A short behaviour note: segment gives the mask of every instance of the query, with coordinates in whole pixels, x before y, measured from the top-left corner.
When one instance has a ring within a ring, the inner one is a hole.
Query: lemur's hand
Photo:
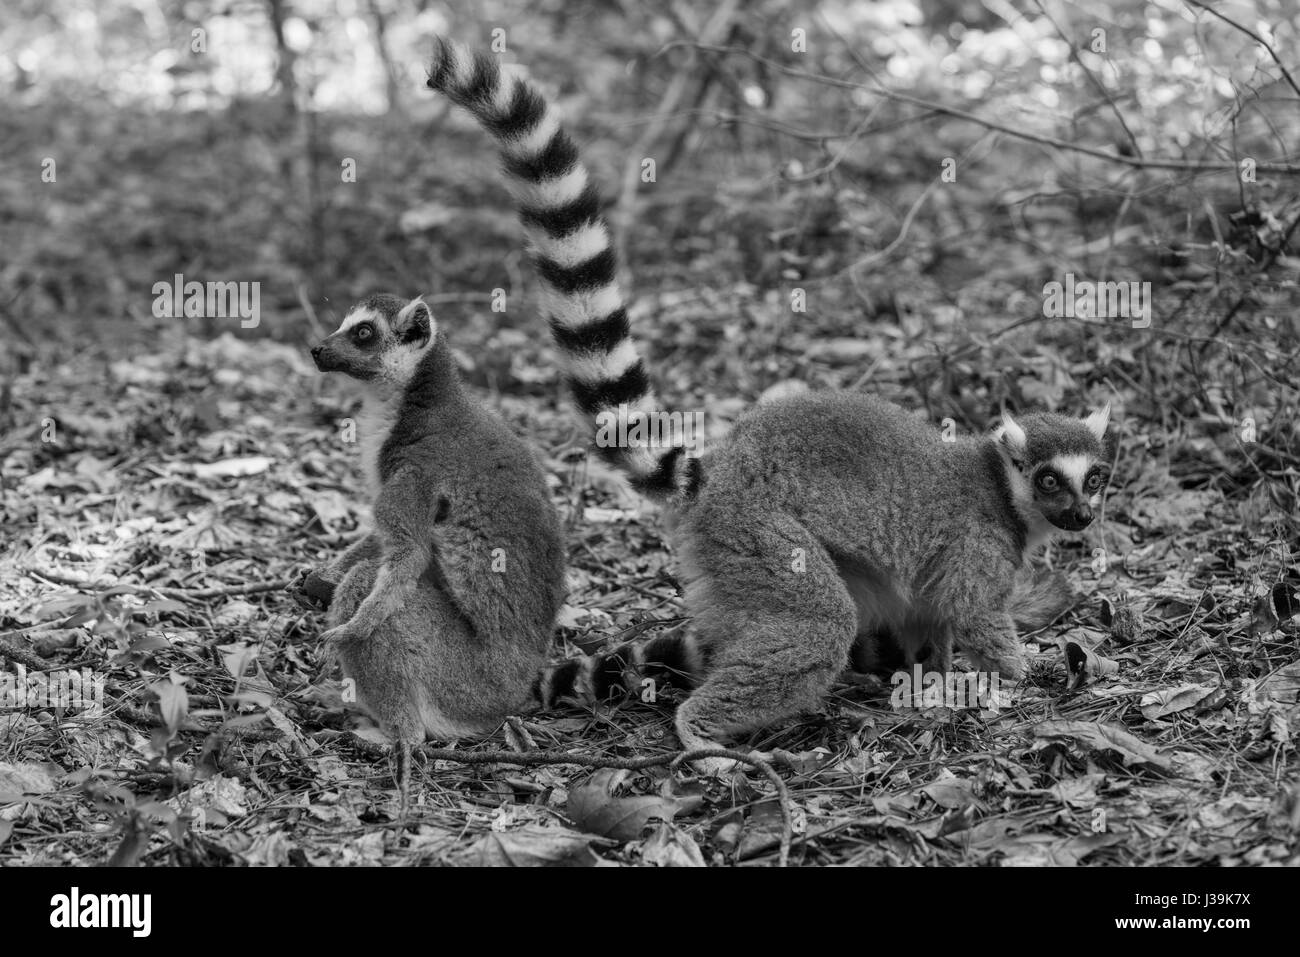
[[[320,637],[323,645],[332,647],[365,637],[354,627],[352,620],[334,628],[324,631]]]
[[[379,628],[384,624],[384,619],[367,610],[363,604],[355,614],[347,621],[322,633],[321,637],[324,643],[335,646],[346,643],[367,640]]]
[[[328,609],[333,597],[335,586],[320,575],[316,569],[303,569],[288,589],[289,594],[299,605],[309,611],[322,612]]]

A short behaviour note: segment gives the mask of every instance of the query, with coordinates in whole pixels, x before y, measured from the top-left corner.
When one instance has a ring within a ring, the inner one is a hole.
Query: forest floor
[[[893,708],[887,685],[839,685],[818,712],[739,742],[770,753],[786,795],[757,767],[721,781],[680,768],[601,769],[594,764],[674,755],[673,694],[582,710],[521,715],[493,736],[417,762],[414,809],[401,828],[382,734],[341,700],[339,674],[320,649],[321,618],[295,605],[283,583],[347,545],[368,520],[354,447],[340,441],[338,423],[357,408],[347,384],[315,372],[300,335],[275,340],[231,326],[210,336],[143,319],[129,338],[91,335],[34,346],[0,389],[0,675],[83,672],[102,693],[103,712],[0,703],[0,864],[771,864],[779,859],[784,809],[792,824],[791,864],[1297,864],[1300,798],[1294,737],[1300,727],[1300,653],[1294,621],[1296,464],[1267,433],[1295,393],[1254,375],[1295,293],[1267,292],[1239,311],[1204,281],[1160,289],[1161,308],[1149,333],[1043,318],[1033,276],[988,277],[1013,257],[1001,241],[956,251],[967,279],[958,295],[927,266],[880,263],[869,282],[810,283],[808,312],[792,314],[785,285],[753,285],[743,259],[649,264],[632,318],[664,394],[696,403],[719,432],[762,390],[788,381],[877,392],[966,430],[982,428],[1001,403],[1073,410],[1114,402],[1115,478],[1099,527],[1053,546],[1046,560],[1069,577],[1080,601],[1061,621],[1028,638],[1032,669],[993,709]],[[538,450],[564,519],[571,562],[555,657],[678,623],[684,612],[658,515],[582,454],[585,442],[563,400],[555,355],[527,307],[495,317],[453,287],[440,307],[470,386]],[[583,762],[523,766],[471,757],[498,749],[564,752]],[[507,251],[510,239],[491,232],[483,242]],[[1259,441],[1238,426],[1259,421]]]
[[[295,347],[227,337],[114,360],[91,355],[37,367],[16,382],[20,420],[37,424],[7,435],[4,503],[11,546],[0,567],[9,670],[89,669],[103,684],[103,715],[8,707],[0,751],[0,858],[13,863],[206,863],[771,862],[777,855],[782,820],[771,782],[755,770],[721,782],[680,770],[602,771],[570,764],[531,767],[438,760],[418,763],[417,801],[406,830],[399,829],[382,735],[340,701],[339,676],[317,643],[321,619],[298,608],[276,583],[343,547],[366,517],[353,450],[338,443],[334,423],[351,411],[344,385],[317,375]],[[1296,819],[1293,734],[1300,667],[1295,635],[1259,627],[1255,584],[1278,577],[1277,555],[1263,537],[1249,534],[1221,493],[1160,484],[1145,465],[1111,496],[1102,533],[1120,559],[1103,566],[1083,540],[1052,552],[1083,597],[1066,619],[1030,638],[1032,673],[993,710],[893,709],[887,687],[838,686],[822,712],[754,736],[744,744],[771,752],[789,793],[796,863],[1265,863],[1293,859]],[[555,399],[484,395],[541,450],[568,533],[571,567],[556,656],[683,614],[657,516],[583,461],[570,417]],[[618,759],[674,753],[671,693],[652,705],[633,700],[587,712],[524,715],[490,740],[457,744],[467,752],[526,748]],[[1093,649],[1116,670],[1069,691],[1065,643]],[[44,409],[58,409],[51,442],[31,445]]]

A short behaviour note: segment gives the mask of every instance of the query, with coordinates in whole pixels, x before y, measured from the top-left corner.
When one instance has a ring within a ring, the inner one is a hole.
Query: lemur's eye
[[[1048,471],[1042,473],[1037,477],[1036,484],[1041,491],[1048,493],[1054,493],[1059,489],[1060,485],[1059,478],[1052,472]]]
[[[1100,490],[1105,483],[1106,477],[1101,471],[1094,471],[1087,476],[1085,483],[1085,490],[1090,493],[1094,493]]]
[[[365,341],[371,338],[374,332],[372,324],[368,322],[364,322],[358,324],[354,329],[353,334],[356,341],[361,342]]]

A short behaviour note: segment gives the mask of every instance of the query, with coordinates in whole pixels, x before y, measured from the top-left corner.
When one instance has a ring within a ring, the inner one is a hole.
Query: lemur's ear
[[[1099,441],[1104,441],[1105,434],[1107,429],[1110,415],[1110,404],[1108,403],[1101,409],[1093,412],[1084,418],[1083,422]]]
[[[393,321],[393,332],[401,343],[414,343],[422,345],[431,339],[435,330],[434,320],[428,306],[420,296],[410,302],[399,311]]]
[[[1022,462],[1027,446],[1027,436],[1022,426],[1008,412],[1003,412],[1000,424],[994,429],[994,436],[999,443],[1009,454],[1013,462]]]

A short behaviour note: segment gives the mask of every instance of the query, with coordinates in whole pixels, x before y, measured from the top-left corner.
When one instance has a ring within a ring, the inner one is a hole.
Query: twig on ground
[[[431,760],[443,760],[467,765],[488,764],[509,764],[529,766],[571,764],[585,767],[636,770],[664,766],[676,769],[683,763],[710,757],[726,758],[758,769],[775,788],[782,819],[782,830],[779,855],[779,867],[788,866],[790,849],[793,839],[793,819],[788,788],[770,763],[749,753],[727,748],[700,748],[678,753],[629,758],[552,751],[526,752],[500,750],[468,751],[425,746],[414,749]],[[360,751],[372,757],[387,757],[388,750],[351,734],[351,743]]]
[[[112,588],[130,588],[142,591],[147,591],[178,600],[198,600],[283,590],[289,587],[294,580],[289,578],[202,589],[185,589],[148,585],[139,585],[117,581],[91,581],[69,574],[41,569],[29,569],[31,573],[51,582],[91,590],[98,590]]]
[[[0,657],[6,658],[28,669],[45,670],[50,664],[33,653],[4,641],[0,641]]]

